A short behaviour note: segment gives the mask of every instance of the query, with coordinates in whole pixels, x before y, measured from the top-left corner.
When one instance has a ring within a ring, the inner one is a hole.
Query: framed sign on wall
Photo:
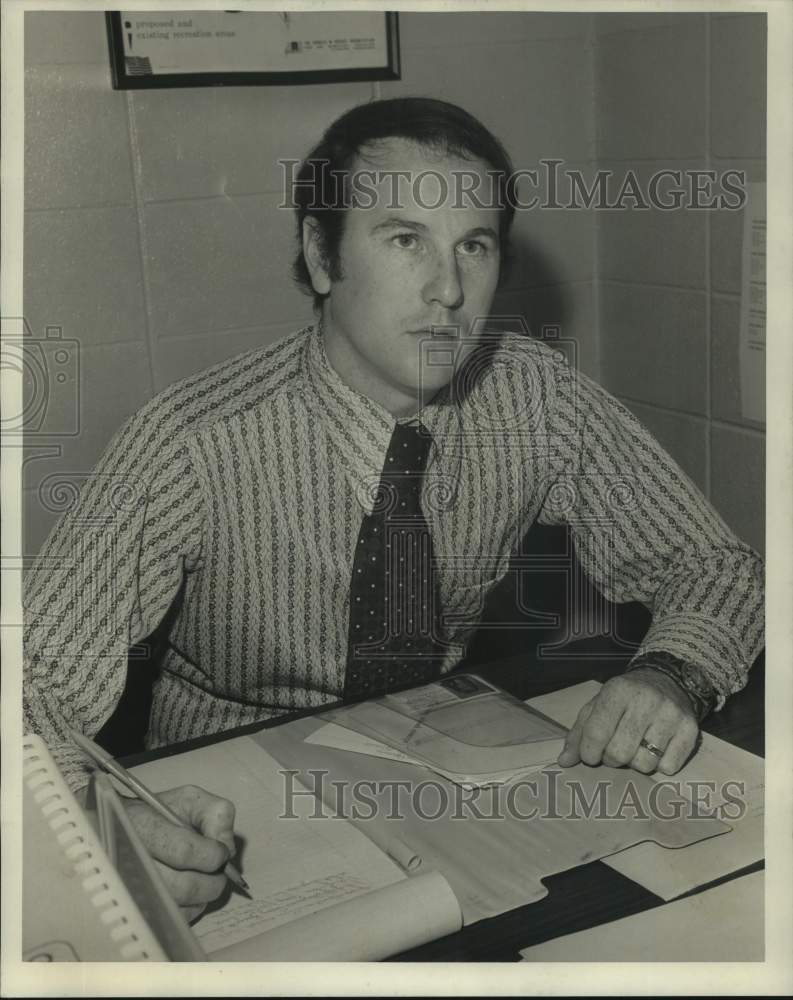
[[[237,11],[195,12],[187,11],[118,11],[105,13],[114,89],[250,85],[283,85],[324,82],[399,79],[398,14],[384,11],[279,12]]]

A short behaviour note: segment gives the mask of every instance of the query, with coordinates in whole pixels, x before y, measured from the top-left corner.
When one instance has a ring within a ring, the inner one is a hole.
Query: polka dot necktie
[[[415,686],[438,678],[444,653],[438,638],[440,610],[432,558],[432,543],[429,528],[420,506],[422,482],[430,445],[429,434],[413,425],[397,424],[392,436],[371,514],[364,516],[356,546],[350,592],[350,616],[347,664],[343,699],[347,702],[378,696],[389,691]]]

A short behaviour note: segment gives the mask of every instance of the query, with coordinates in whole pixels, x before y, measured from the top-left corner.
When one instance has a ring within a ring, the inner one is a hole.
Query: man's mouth
[[[408,331],[412,335],[444,340],[459,339],[460,333],[460,327],[456,325],[439,324],[437,325],[432,325]]]

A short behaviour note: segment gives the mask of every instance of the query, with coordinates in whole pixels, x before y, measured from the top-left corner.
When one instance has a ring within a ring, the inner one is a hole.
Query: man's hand
[[[236,850],[233,831],[235,809],[232,803],[195,786],[183,786],[158,794],[158,798],[184,820],[190,828],[179,827],[162,817],[146,804],[138,800],[124,799],[126,809],[144,843],[155,861],[164,881],[188,920],[194,919],[224,891],[227,881],[221,870]]]
[[[673,680],[649,667],[640,668],[608,681],[594,698],[582,708],[574,725],[568,735],[558,763],[565,768],[581,761],[590,765],[605,764],[612,767],[629,766],[643,773],[651,773],[657,769],[665,774],[674,774],[684,765],[695,746],[699,729],[691,702],[686,694]],[[663,751],[663,755],[659,757],[640,744],[642,740]]]

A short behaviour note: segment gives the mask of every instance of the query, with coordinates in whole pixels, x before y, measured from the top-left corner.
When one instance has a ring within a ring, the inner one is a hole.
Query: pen
[[[180,827],[189,828],[188,824],[156,797],[146,786],[130,773],[108,753],[91,740],[75,730],[70,730],[71,735],[76,744],[102,769],[114,777],[141,800],[153,808],[159,815]],[[229,860],[223,870],[227,878],[235,885],[246,892],[250,892],[250,887],[235,866]]]

